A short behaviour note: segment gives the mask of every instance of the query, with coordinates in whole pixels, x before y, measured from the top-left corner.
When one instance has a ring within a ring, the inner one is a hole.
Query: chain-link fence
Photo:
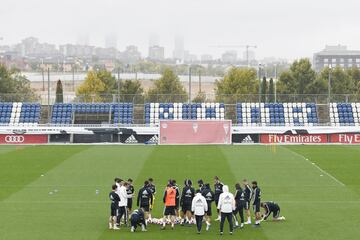
[[[255,94],[235,95],[226,95],[204,94],[202,98],[195,98],[195,96],[190,100],[188,95],[165,94],[151,95],[146,94],[130,95],[107,94],[85,95],[78,96],[72,93],[62,95],[63,103],[73,104],[80,103],[133,103],[133,112],[132,116],[134,124],[144,124],[145,120],[144,107],[145,103],[197,103],[202,102],[207,103],[216,102],[225,104],[225,118],[233,121],[233,123],[237,123],[236,103],[316,103],[318,118],[320,124],[326,124],[330,122],[329,115],[329,102],[345,103],[360,102],[360,95],[344,94],[340,95],[336,94],[330,96],[326,94],[299,95],[295,94],[259,95]],[[51,122],[52,105],[56,103],[56,96],[53,94],[40,94],[37,98],[33,98],[33,95],[19,94],[15,93],[13,94],[0,94],[0,102],[36,102],[42,105],[41,123],[47,123]],[[81,118],[92,123],[101,122],[102,123],[111,123],[111,115],[109,118],[108,113],[84,113]],[[92,122],[88,119],[96,119]]]

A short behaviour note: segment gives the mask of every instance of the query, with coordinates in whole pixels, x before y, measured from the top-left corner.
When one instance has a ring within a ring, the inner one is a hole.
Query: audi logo
[[[8,143],[23,143],[25,139],[24,136],[18,135],[7,135],[5,138],[5,142]]]

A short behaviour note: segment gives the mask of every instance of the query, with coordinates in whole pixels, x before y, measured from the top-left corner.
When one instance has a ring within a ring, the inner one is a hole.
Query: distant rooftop
[[[315,54],[317,55],[321,55],[326,56],[326,55],[330,56],[339,55],[360,55],[360,50],[349,50],[348,51],[347,46],[343,45],[326,45],[325,49]]]

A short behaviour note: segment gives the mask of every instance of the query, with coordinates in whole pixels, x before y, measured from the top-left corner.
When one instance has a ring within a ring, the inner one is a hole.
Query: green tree
[[[357,94],[359,94],[360,92],[360,69],[356,67],[352,67],[352,68],[346,70],[346,72],[350,77],[353,83],[353,85],[354,89],[353,89],[352,93]]]
[[[156,102],[183,102],[187,101],[187,94],[184,87],[181,83],[179,79],[170,68],[166,68],[163,72],[161,78],[157,80],[154,82],[154,86],[148,90],[147,94],[147,98],[149,101]]]
[[[140,81],[138,80],[125,80],[124,82],[123,80],[120,86],[120,95],[121,101],[126,102],[135,102],[140,101],[144,92]]]
[[[63,103],[63,86],[61,81],[60,78],[57,82],[56,89],[56,103]]]
[[[297,61],[294,61],[289,70],[281,73],[278,83],[278,87],[279,93],[286,94],[310,94],[309,90],[309,86],[314,82],[316,78],[316,74],[311,65],[309,59],[301,59]]]
[[[12,68],[14,69],[9,69],[4,65],[0,64],[0,101],[19,102],[30,102],[38,100],[39,98],[31,87],[30,82],[18,69]]]
[[[104,83],[105,88],[103,92],[100,94],[109,94],[114,93],[116,88],[117,88],[116,79],[110,72],[104,69],[102,69],[97,71],[96,70],[96,74],[99,79]]]
[[[258,93],[259,83],[257,79],[257,74],[255,69],[239,68],[234,67],[229,70],[224,77],[224,78],[215,82],[215,86],[216,100],[226,103],[233,103],[237,101],[256,101]],[[245,98],[241,99],[242,95],[247,95],[252,99]],[[255,96],[255,98],[251,98],[251,97]]]
[[[78,97],[80,101],[87,102],[98,102],[102,101],[101,93],[105,91],[106,87],[104,83],[100,79],[95,71],[89,71],[86,76],[85,80],[78,88],[76,92],[77,96]]]
[[[269,93],[268,91],[269,97],[268,101],[271,102],[275,102],[275,91],[274,82],[273,78],[270,78],[269,85]]]
[[[266,97],[268,85],[267,87],[267,81],[266,77],[263,77],[261,87],[261,100],[262,102],[266,102]]]

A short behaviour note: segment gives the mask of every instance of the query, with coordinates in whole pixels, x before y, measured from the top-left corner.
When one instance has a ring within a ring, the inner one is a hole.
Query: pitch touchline
[[[26,203],[35,203],[39,204],[48,203],[67,203],[69,204],[80,203],[99,204],[108,203],[108,201],[11,201],[7,201],[5,202],[0,202],[0,204],[6,204],[4,203],[10,204],[17,203],[21,204]],[[280,203],[297,203],[295,204],[302,203],[328,203],[332,204],[341,203],[351,203],[356,204],[360,203],[360,200],[344,201],[324,201],[320,200],[318,201],[277,201]]]
[[[315,167],[324,174],[326,175],[335,181],[342,186],[346,186],[346,185],[329,173],[321,168],[304,156],[296,152],[291,150],[292,149],[284,148],[291,152],[295,155],[296,155],[302,158],[306,161],[313,165]]]

